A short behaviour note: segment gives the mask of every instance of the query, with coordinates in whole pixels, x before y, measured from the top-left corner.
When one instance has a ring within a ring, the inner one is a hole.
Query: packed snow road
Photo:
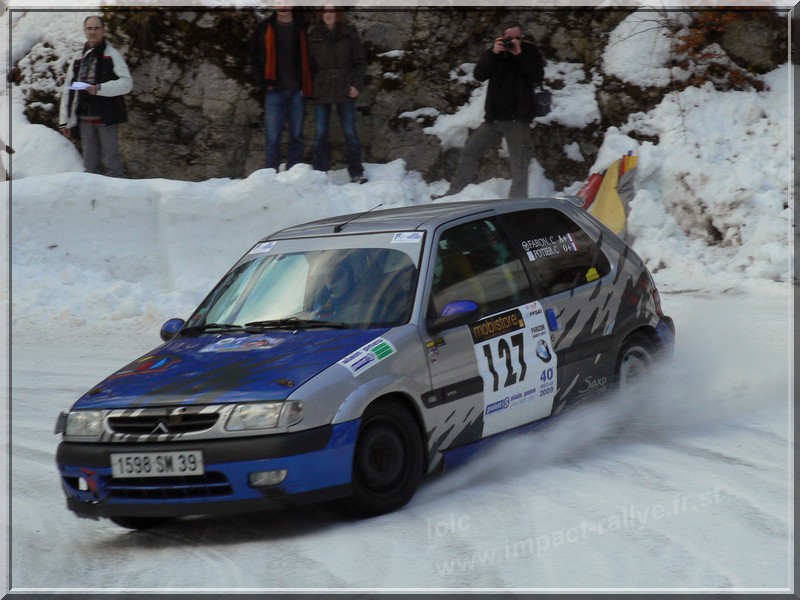
[[[506,439],[462,468],[428,480],[408,506],[396,513],[356,522],[325,506],[227,518],[181,520],[149,532],[129,532],[109,522],[78,519],[66,509],[54,462],[58,437],[51,432],[57,415],[89,387],[120,366],[158,344],[158,322],[144,331],[107,321],[91,327],[47,324],[40,329],[12,328],[12,358],[10,580],[11,590],[288,589],[439,589],[444,588],[613,589],[787,588],[792,580],[791,529],[790,290],[760,295],[663,294],[664,309],[675,319],[678,333],[675,359],[655,372],[635,395],[609,397],[570,408],[538,430]]]

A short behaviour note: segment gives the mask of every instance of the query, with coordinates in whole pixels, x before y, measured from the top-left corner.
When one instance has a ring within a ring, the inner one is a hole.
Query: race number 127
[[[500,380],[501,376],[495,366],[495,356],[499,365],[505,365],[503,387],[509,387],[524,380],[527,370],[527,366],[524,357],[524,338],[522,333],[517,333],[507,338],[499,338],[496,348],[490,342],[482,346],[483,352],[488,364],[488,368],[493,378],[493,391],[497,392],[500,387]]]

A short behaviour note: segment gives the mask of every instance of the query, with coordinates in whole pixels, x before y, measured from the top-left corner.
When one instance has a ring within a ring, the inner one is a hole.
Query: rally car
[[[58,421],[57,464],[69,508],[80,517],[107,518],[124,527],[145,528],[178,516],[228,513],[338,498],[360,515],[379,515],[407,504],[424,475],[449,466],[486,440],[552,416],[569,400],[625,384],[674,348],[673,319],[663,314],[658,291],[642,260],[622,241],[568,198],[437,204],[380,211],[323,220],[282,230],[259,241],[238,261],[187,320],[171,319],[161,329],[163,344],[114,373],[84,394]]]

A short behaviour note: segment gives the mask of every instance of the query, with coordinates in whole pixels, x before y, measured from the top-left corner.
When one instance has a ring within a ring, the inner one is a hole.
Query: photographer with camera
[[[540,84],[544,76],[544,62],[536,46],[525,40],[521,24],[513,20],[503,24],[502,33],[480,59],[474,70],[474,76],[477,81],[488,81],[484,122],[472,132],[462,151],[454,177],[447,192],[441,196],[434,196],[433,199],[456,194],[470,183],[479,166],[479,162],[488,149],[504,138],[507,142],[512,176],[509,198],[527,198],[528,168],[530,160],[530,124],[534,116],[533,94],[535,86]]]

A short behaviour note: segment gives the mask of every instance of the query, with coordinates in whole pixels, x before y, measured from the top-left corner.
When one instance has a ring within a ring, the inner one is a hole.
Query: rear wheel
[[[634,334],[627,339],[623,345],[618,358],[616,370],[617,380],[620,389],[624,389],[637,381],[643,373],[651,368],[654,362],[653,358],[654,352],[653,346],[649,339],[643,334]]]
[[[141,530],[154,528],[173,519],[169,517],[134,517],[114,516],[116,517],[109,517],[112,522],[122,527],[129,529]]]
[[[348,509],[361,516],[370,516],[390,512],[405,505],[415,493],[422,476],[424,455],[421,435],[415,419],[405,407],[395,402],[382,402],[368,408],[364,415],[356,445],[353,466],[353,494],[347,501]]]

